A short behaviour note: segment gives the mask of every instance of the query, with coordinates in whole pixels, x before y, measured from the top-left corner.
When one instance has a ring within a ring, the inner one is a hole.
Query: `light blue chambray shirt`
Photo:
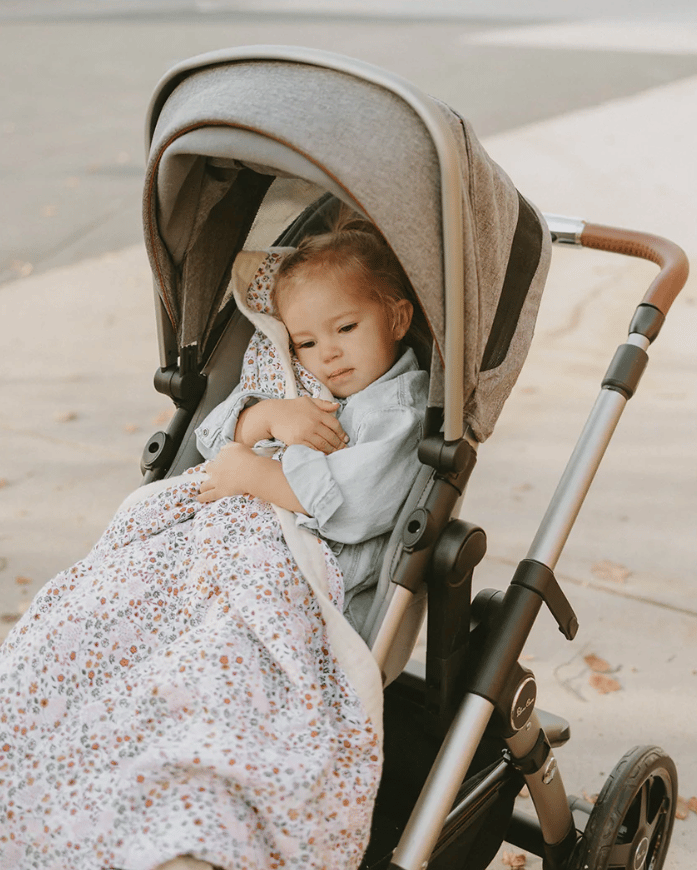
[[[419,470],[417,450],[423,435],[428,389],[428,373],[420,370],[413,349],[407,349],[388,372],[364,389],[340,401],[337,417],[350,440],[348,447],[328,455],[303,445],[288,445],[281,460],[284,473],[297,498],[309,515],[296,514],[297,522],[326,539],[337,557],[344,577],[345,597],[344,615],[359,631],[369,609],[386,545],[399,513]],[[199,451],[207,459],[213,458],[224,444],[233,440],[238,416],[251,401],[272,397],[259,392],[243,391],[238,388],[208,415],[196,432]]]

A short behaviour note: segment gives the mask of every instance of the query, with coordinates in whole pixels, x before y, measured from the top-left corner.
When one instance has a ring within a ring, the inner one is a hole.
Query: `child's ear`
[[[413,314],[413,305],[408,299],[400,299],[394,304],[393,311],[393,334],[396,341],[401,341],[409,330]]]

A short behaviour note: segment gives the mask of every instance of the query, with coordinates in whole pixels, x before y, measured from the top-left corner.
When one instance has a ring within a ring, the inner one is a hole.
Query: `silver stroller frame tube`
[[[616,390],[603,388],[597,399],[528,552],[526,557],[554,569],[610,441],[628,400],[627,396]],[[649,345],[649,340],[644,335],[632,334],[627,338],[627,343],[641,348],[645,351]]]
[[[629,397],[633,395],[648,359],[646,350],[658,333],[666,313],[687,278],[687,260],[682,250],[668,240],[629,231],[586,224],[578,219],[547,217],[553,240],[647,258],[662,268],[633,317],[627,342],[618,349],[603,382],[603,386],[524,561],[548,573],[556,587],[552,573]],[[389,870],[425,870],[447,819],[457,813],[451,807],[496,707],[496,695],[478,690],[479,673],[474,679],[474,690],[465,695],[392,858]],[[501,619],[495,623],[486,644],[479,671],[501,674],[507,666],[515,664],[544,599],[568,638],[575,634],[575,618],[560,589],[565,608],[556,600],[524,582],[515,587],[516,577],[503,600]],[[520,765],[536,809],[550,868],[562,865],[577,835],[563,784],[551,749],[534,770]],[[531,702],[530,714],[513,735],[504,738],[514,764],[530,758],[543,731]],[[504,666],[492,661],[498,656],[509,662]]]

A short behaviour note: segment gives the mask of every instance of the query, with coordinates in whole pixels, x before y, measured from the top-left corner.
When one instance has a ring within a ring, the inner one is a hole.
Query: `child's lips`
[[[353,372],[353,368],[343,368],[332,372],[329,376],[329,380],[332,381],[339,380]]]

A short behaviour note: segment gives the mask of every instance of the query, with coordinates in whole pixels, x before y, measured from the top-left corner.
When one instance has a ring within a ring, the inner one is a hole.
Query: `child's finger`
[[[319,431],[311,434],[305,442],[305,445],[328,455],[339,449],[342,445],[334,442],[329,440],[329,436],[325,437]]]
[[[349,437],[345,432],[339,421],[334,416],[328,416],[323,421],[324,424],[338,439],[337,447],[349,441]]]
[[[344,447],[348,438],[343,431],[343,429],[336,430],[335,428],[330,426],[325,423],[325,424],[316,434],[329,445],[332,451]]]

